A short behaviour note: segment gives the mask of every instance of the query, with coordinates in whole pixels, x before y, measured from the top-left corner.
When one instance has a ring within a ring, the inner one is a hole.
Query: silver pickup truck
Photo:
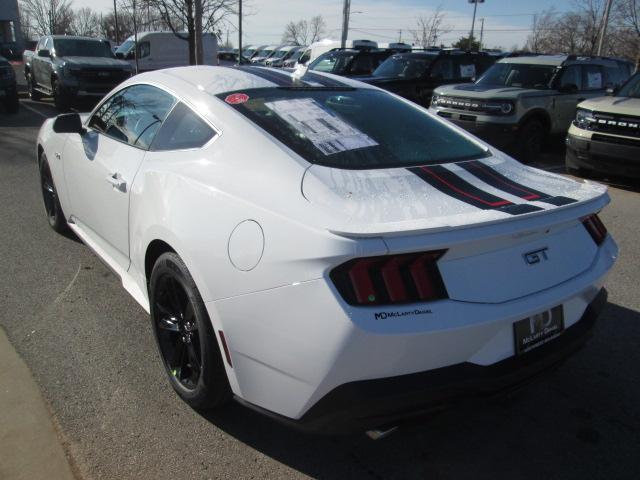
[[[24,68],[28,92],[32,100],[38,100],[43,96],[52,96],[58,110],[67,110],[78,97],[101,97],[133,74],[133,69],[126,61],[115,59],[107,42],[92,38],[69,36],[51,35],[40,38],[34,52],[26,51],[23,56]]]
[[[494,64],[473,84],[443,86],[435,89],[431,104],[431,111],[482,138],[495,147],[516,150],[521,160],[532,161],[536,158],[549,135],[565,135],[575,115],[577,104],[584,100],[605,95],[605,88],[618,86],[630,77],[633,65],[627,61],[603,57],[577,57],[573,55],[538,55],[505,58]]]

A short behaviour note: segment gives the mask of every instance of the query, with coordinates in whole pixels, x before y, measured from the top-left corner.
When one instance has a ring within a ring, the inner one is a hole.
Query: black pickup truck
[[[133,74],[132,67],[125,61],[115,59],[107,42],[92,38],[71,36],[52,35],[40,38],[34,52],[25,51],[23,59],[28,92],[32,100],[37,100],[46,95],[53,97],[56,107],[60,110],[67,110],[77,97],[101,97]]]
[[[399,95],[428,108],[430,104],[434,88],[449,84],[467,83],[473,81],[482,74],[495,62],[497,58],[484,52],[471,52],[453,49],[446,50],[415,50],[411,52],[393,54],[388,58],[375,70],[371,76],[358,78],[358,80],[371,84]]]

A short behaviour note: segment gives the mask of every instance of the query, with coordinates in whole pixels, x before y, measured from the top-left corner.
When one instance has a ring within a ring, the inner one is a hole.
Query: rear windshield
[[[489,155],[488,151],[421,110],[393,97],[385,92],[367,89],[289,88],[265,88],[225,93],[217,96],[236,110],[311,163],[342,169],[372,169],[430,165],[484,157]]]
[[[436,55],[429,56],[425,55],[393,55],[386,60],[373,72],[373,76],[380,77],[415,78],[423,76]]]
[[[343,52],[330,52],[322,55],[315,60],[309,65],[309,69],[329,73],[340,73],[346,70],[347,67],[355,57],[357,52]]]
[[[503,86],[534,89],[546,89],[550,88],[550,83],[557,69],[555,66],[549,65],[518,64],[514,63],[496,63],[488,69],[482,77],[476,82],[478,85],[493,86]]]
[[[54,39],[55,54],[60,57],[71,56],[96,57],[113,57],[110,47],[106,43],[95,40],[71,39]]]

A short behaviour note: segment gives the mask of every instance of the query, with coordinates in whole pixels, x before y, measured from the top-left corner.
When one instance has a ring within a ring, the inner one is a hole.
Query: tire
[[[49,164],[45,154],[42,153],[39,160],[40,182],[45,210],[49,224],[53,230],[59,233],[65,233],[68,229],[67,221],[59,201],[56,188],[52,177]]]
[[[530,119],[520,129],[518,136],[518,146],[521,160],[525,163],[530,163],[538,158],[540,154],[547,135],[546,129],[541,121],[534,119]]]
[[[57,109],[62,112],[65,112],[69,110],[71,105],[71,98],[58,83],[56,80],[52,80],[52,88],[54,103]]]
[[[41,93],[36,90],[35,91],[32,75],[29,73],[26,78],[27,82],[27,87],[29,98],[34,101],[40,101],[42,97]]]
[[[13,114],[18,113],[19,109],[19,98],[17,93],[14,93],[14,94],[8,97],[5,101],[5,105],[6,109],[8,112]]]
[[[153,329],[160,356],[171,385],[176,392],[188,405],[197,410],[208,410],[220,407],[227,403],[232,396],[219,346],[203,301],[185,264],[176,253],[168,252],[160,256],[153,267],[149,287],[150,310]]]

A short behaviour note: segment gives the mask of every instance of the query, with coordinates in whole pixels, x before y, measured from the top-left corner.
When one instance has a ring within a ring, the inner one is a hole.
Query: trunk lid
[[[302,185],[303,195],[323,212],[322,219],[335,219],[328,228],[335,233],[351,237],[366,236],[382,237],[390,253],[447,249],[447,253],[439,260],[438,265],[450,298],[455,300],[488,303],[501,303],[546,289],[572,278],[588,269],[597,254],[597,247],[579,220],[582,216],[599,211],[609,201],[605,186],[588,182],[580,183],[568,178],[525,166],[507,157],[493,157],[487,159],[426,167],[371,170],[340,170],[314,165],[307,170]]]

